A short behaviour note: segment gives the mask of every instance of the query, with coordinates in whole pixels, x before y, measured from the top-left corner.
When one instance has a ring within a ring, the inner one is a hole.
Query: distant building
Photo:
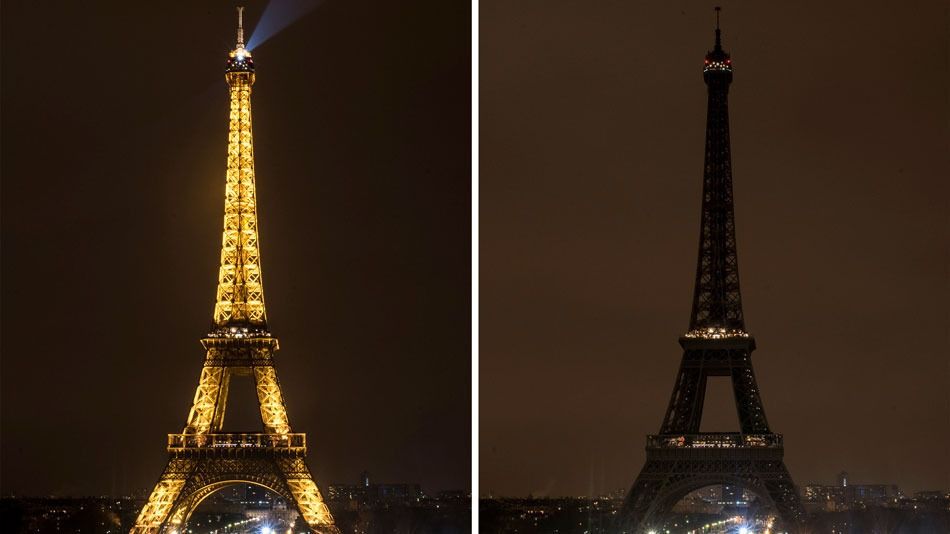
[[[292,526],[296,523],[299,513],[295,508],[288,507],[286,502],[282,499],[273,502],[273,505],[256,507],[248,507],[245,512],[245,517],[256,520],[259,524],[283,525]]]
[[[829,485],[813,484],[805,486],[802,495],[806,508],[812,511],[845,511],[857,507],[880,506],[891,506],[897,504],[902,495],[897,486],[892,484],[862,484],[856,485],[850,482],[848,473],[843,471],[837,475],[837,485]]]
[[[895,485],[875,484],[865,484],[852,486],[853,492],[852,498],[855,503],[861,503],[867,505],[883,505],[895,503],[900,496],[899,488]]]
[[[755,498],[753,494],[736,485],[723,484],[708,486],[694,491],[684,497],[674,505],[673,510],[678,513],[695,514],[716,514],[726,511],[730,513],[743,513],[752,503]]]
[[[725,484],[721,486],[721,491],[720,504],[734,506],[742,506],[747,504],[747,500],[743,498],[743,493],[741,488],[737,486]]]
[[[144,503],[128,497],[111,498],[101,497],[57,498],[28,498],[0,498],[0,532],[18,533],[75,532],[120,532],[129,530],[138,510]]]
[[[848,473],[844,471],[843,471],[838,474],[838,486],[845,487],[849,486],[848,485]]]
[[[336,484],[328,486],[327,500],[336,503],[345,504],[346,509],[355,510],[364,507],[373,507],[399,505],[406,505],[417,502],[424,497],[419,484],[384,484],[372,483],[369,474],[365,471],[360,474],[360,479],[358,485]]]
[[[448,490],[446,491],[441,491],[438,495],[438,500],[442,501],[446,501],[467,502],[471,500],[471,493],[467,491],[461,490]]]
[[[273,494],[268,490],[261,486],[250,484],[245,484],[245,494],[244,503],[250,507],[258,506],[259,507],[271,507],[274,500]]]

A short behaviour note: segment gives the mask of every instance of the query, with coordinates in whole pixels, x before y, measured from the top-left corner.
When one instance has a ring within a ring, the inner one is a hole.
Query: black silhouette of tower
[[[647,436],[646,462],[627,497],[621,514],[620,531],[637,533],[660,529],[674,504],[691,491],[715,484],[747,489],[755,494],[761,503],[774,509],[789,532],[796,531],[804,516],[799,496],[783,461],[783,436],[770,431],[752,368],[751,355],[756,343],[745,329],[741,303],[736,246],[727,99],[733,72],[731,57],[722,49],[717,7],[716,45],[705,57],[703,77],[708,88],[708,102],[700,241],[692,311],[688,332],[679,340],[684,353],[669,405],[659,434]],[[722,433],[699,432],[707,379],[714,376],[731,377],[740,425],[740,432]]]

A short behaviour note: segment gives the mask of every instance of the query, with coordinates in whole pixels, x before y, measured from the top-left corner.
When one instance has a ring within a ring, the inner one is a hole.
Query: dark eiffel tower
[[[661,529],[674,504],[694,490],[717,484],[746,489],[756,495],[760,503],[773,509],[789,532],[797,531],[805,516],[793,481],[783,462],[783,437],[771,431],[766,418],[751,362],[755,341],[745,330],[741,301],[736,248],[727,98],[734,71],[730,57],[722,48],[717,9],[716,47],[705,56],[703,77],[708,87],[708,101],[701,227],[697,271],[689,330],[679,341],[684,353],[669,405],[659,433],[647,437],[646,462],[630,491],[621,512],[620,531],[641,533]],[[712,376],[731,377],[740,426],[738,433],[699,432],[707,381]]]

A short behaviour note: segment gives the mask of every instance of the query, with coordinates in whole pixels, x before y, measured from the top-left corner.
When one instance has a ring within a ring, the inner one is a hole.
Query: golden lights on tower
[[[225,76],[228,84],[230,98],[225,203],[221,258],[214,312],[214,323],[217,329],[231,325],[239,325],[232,329],[218,330],[221,334],[242,333],[241,326],[265,326],[266,320],[261,273],[251,115],[251,89],[255,79],[253,58],[243,45],[243,8],[239,8],[239,23],[236,47],[229,54]]]
[[[256,483],[295,503],[299,512],[312,531],[322,534],[338,534],[338,530],[305,461],[307,447],[305,434],[292,432],[274,365],[274,354],[278,349],[278,342],[267,330],[261,275],[250,100],[252,86],[255,81],[253,58],[244,45],[242,8],[238,8],[239,19],[236,47],[228,53],[225,75],[230,98],[225,201],[221,258],[211,332],[201,341],[207,352],[192,405],[182,434],[168,434],[167,450],[171,458],[132,529],[132,534],[156,534],[179,531],[202,500],[223,487],[240,482]],[[223,433],[223,424],[231,377],[248,374],[254,378],[263,429],[262,433]]]
[[[707,327],[705,328],[697,328],[689,331],[683,336],[689,338],[715,339],[738,338],[747,338],[751,336],[742,329],[715,327]]]

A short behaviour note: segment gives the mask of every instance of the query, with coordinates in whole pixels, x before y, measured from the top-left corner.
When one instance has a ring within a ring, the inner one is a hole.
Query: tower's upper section
[[[704,78],[708,87],[708,98],[700,242],[692,310],[687,337],[714,338],[749,337],[745,330],[740,293],[736,246],[728,110],[728,86],[732,79],[732,66],[730,57],[722,49],[717,10],[716,47],[706,55]]]
[[[240,7],[237,46],[229,55],[229,64],[226,74],[230,98],[225,199],[221,257],[211,337],[241,337],[268,336],[263,293],[259,244],[251,112],[251,92],[254,79],[253,65],[243,43],[243,19]]]
[[[722,49],[721,40],[721,31],[719,25],[719,16],[720,8],[716,7],[717,26],[715,32],[715,44],[713,50],[709,51],[705,57],[704,64],[704,79],[707,84],[717,84],[721,83],[727,85],[732,81],[732,62],[729,54]]]
[[[243,7],[238,7],[238,24],[236,45],[234,49],[229,52],[226,70],[227,73],[239,73],[241,72],[254,73],[254,65],[252,55],[245,47],[243,28]],[[253,77],[251,77],[251,83],[253,83]]]

